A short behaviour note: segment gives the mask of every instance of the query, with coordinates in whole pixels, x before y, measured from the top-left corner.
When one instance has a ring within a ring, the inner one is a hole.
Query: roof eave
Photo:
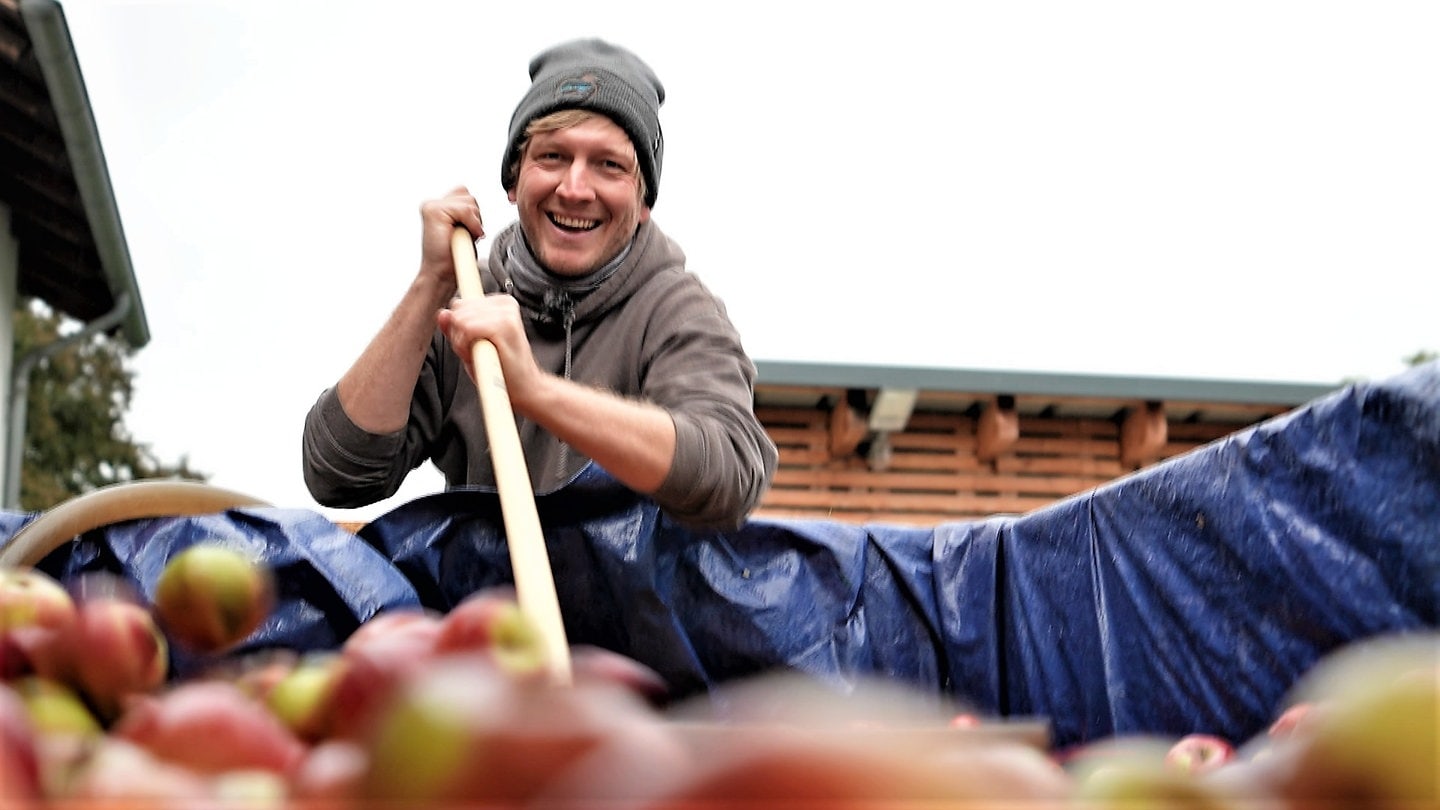
[[[1015,395],[1057,395],[1247,403],[1303,404],[1340,388],[1344,384],[1225,380],[972,369],[915,367],[757,360],[757,384],[850,387],[892,387],[936,391],[961,391],[999,393]]]
[[[48,88],[71,163],[76,183],[94,239],[106,282],[116,301],[126,300],[121,295],[128,296],[129,308],[120,327],[130,346],[137,349],[149,343],[150,333],[92,109],[63,11],[56,0],[21,0],[20,11]]]

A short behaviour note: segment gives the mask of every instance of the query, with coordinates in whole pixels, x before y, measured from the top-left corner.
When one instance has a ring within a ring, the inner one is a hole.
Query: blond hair
[[[570,108],[557,111],[534,119],[527,125],[512,162],[510,175],[518,177],[519,165],[532,138],[538,134],[553,132],[576,126],[595,118],[611,119],[604,114],[580,108]],[[642,201],[646,198],[647,187],[644,172],[640,170],[634,144],[630,142],[631,155],[636,161],[633,173],[637,181],[638,196]]]

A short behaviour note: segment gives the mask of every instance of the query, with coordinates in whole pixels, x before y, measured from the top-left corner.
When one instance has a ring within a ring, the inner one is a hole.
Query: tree
[[[151,478],[178,478],[203,481],[209,476],[191,469],[185,456],[173,465],[158,460],[148,446],[135,442],[122,423],[133,394],[133,373],[127,365],[133,351],[122,339],[97,334],[44,359],[31,372],[28,394],[20,489],[20,509],[37,512],[102,486]],[[20,304],[14,312],[14,348],[17,361],[32,349],[50,344],[73,331],[75,324],[36,300]]]
[[[1413,355],[1404,359],[1408,365],[1412,367],[1421,365],[1440,358],[1440,352],[1432,350],[1420,350]]]

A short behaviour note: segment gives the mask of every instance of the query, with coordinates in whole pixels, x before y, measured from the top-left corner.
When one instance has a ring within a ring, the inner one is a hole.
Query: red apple
[[[440,630],[441,614],[418,607],[388,609],[373,616],[359,625],[341,645],[343,652],[362,648],[374,641],[399,636],[411,639],[418,646],[422,642],[432,648]]]
[[[74,600],[60,583],[42,571],[32,568],[0,567],[0,635],[15,628],[35,626],[53,628],[64,628],[74,621],[76,614]]]
[[[322,735],[331,737],[354,738],[364,733],[375,713],[405,681],[424,669],[435,660],[434,637],[439,625],[433,617],[410,616],[402,618],[397,614],[389,614],[391,618],[369,627],[366,633],[353,635],[340,650],[339,661],[332,664],[336,669],[333,682],[326,690],[326,702],[316,709],[318,729],[329,729]]]
[[[63,781],[58,781],[51,791],[58,807],[92,808],[110,810],[174,808],[218,808],[209,776],[161,759],[143,747],[117,737],[105,736],[82,758],[77,760]]]
[[[665,704],[671,696],[668,684],[656,671],[634,659],[613,651],[590,645],[574,645],[570,648],[574,682],[611,683],[625,687],[656,707]]]
[[[0,807],[37,807],[42,794],[42,785],[36,727],[32,721],[24,701],[10,685],[0,684]]]
[[[486,655],[458,653],[439,657],[403,684],[380,712],[363,740],[370,763],[363,789],[364,797],[381,802],[409,801],[411,806],[510,805],[532,797],[565,769],[636,723],[654,722],[653,711],[629,690],[609,684],[580,683],[561,687],[544,680],[518,679],[504,672]]]
[[[1164,761],[1167,766],[1186,774],[1200,774],[1210,772],[1234,760],[1236,756],[1236,749],[1232,743],[1216,734],[1192,733],[1183,736],[1174,743],[1165,754]]]
[[[271,690],[297,666],[302,657],[301,652],[286,648],[268,648],[239,656],[220,657],[198,677],[232,681],[250,696],[264,700]]]
[[[110,735],[137,744],[161,759],[201,773],[218,773],[235,770],[262,770],[289,775],[303,758],[307,747],[263,705],[229,681],[198,680],[179,683],[160,693],[134,699],[115,724]]]
[[[400,683],[435,657],[435,642],[439,634],[442,615],[416,606],[388,610],[375,615],[360,625],[339,647],[340,661],[330,663],[336,670],[333,683],[327,690],[327,702],[316,709],[318,727],[327,729],[323,736],[354,738],[367,726],[374,711]]]
[[[1306,732],[1312,725],[1315,719],[1323,711],[1323,707],[1313,701],[1301,701],[1285,708],[1276,718],[1266,730],[1266,735],[1273,739],[1279,739]]]
[[[977,728],[981,726],[982,722],[979,716],[973,713],[963,711],[953,715],[948,722],[948,725],[953,728]]]
[[[651,758],[664,767],[651,767],[643,756],[610,757],[605,747],[562,775],[539,796],[538,806],[585,806],[587,798],[600,806],[644,807],[648,810],[684,810],[690,808],[901,808],[1066,807],[1071,782],[1039,752],[1018,742],[933,755],[916,755],[910,745],[892,746],[893,734],[873,738],[863,729],[847,735],[823,734],[814,729],[762,724],[713,729],[704,747],[688,762],[674,763],[661,754]]]
[[[359,799],[369,760],[364,748],[356,740],[326,739],[312,746],[291,780],[291,794],[301,808],[361,808],[365,806]]]
[[[435,645],[436,653],[475,652],[491,656],[502,670],[516,676],[539,677],[546,672],[546,646],[538,628],[522,610],[516,601],[498,592],[482,591],[472,594],[457,604],[441,618]]]
[[[70,626],[60,629],[36,625],[27,627],[17,627],[0,634],[0,680],[11,680],[31,675],[60,680],[67,679],[71,676],[65,643]]]
[[[149,610],[133,601],[115,596],[100,596],[79,600],[76,621],[65,641],[65,656],[72,671],[73,681],[106,723],[118,715],[129,697],[154,691],[165,683],[169,662],[168,645]]]
[[[219,652],[233,647],[257,629],[272,610],[275,600],[275,584],[268,566],[238,550],[215,543],[202,543],[186,548],[168,560],[155,585],[154,612],[171,639],[188,649],[204,654]]]
[[[77,610],[74,600],[60,583],[38,569],[3,567],[0,571],[0,679],[9,680],[28,675],[38,675],[49,678],[65,677],[59,639],[76,622]]]

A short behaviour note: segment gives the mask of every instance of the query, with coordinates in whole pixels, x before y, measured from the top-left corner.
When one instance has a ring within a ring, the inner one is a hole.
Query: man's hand
[[[676,431],[670,414],[656,405],[577,383],[542,369],[533,357],[524,329],[519,303],[509,294],[489,294],[476,299],[457,299],[437,315],[437,322],[474,381],[473,348],[477,340],[489,340],[496,348],[513,412],[536,423],[601,466],[626,485],[642,493],[653,493],[667,477],[675,454]]]
[[[464,227],[475,239],[483,238],[485,234],[478,202],[465,186],[459,186],[441,198],[427,201],[421,204],[422,232],[422,250],[421,273],[432,276],[448,288],[454,284],[455,272],[451,243],[452,234],[457,225]]]
[[[473,366],[474,346],[477,341],[487,340],[496,348],[511,403],[518,414],[527,415],[527,404],[534,399],[533,393],[547,375],[535,361],[525,332],[519,304],[512,296],[505,294],[490,294],[479,298],[453,299],[449,307],[437,313],[437,324],[463,363],[472,380],[476,379],[476,372]]]

